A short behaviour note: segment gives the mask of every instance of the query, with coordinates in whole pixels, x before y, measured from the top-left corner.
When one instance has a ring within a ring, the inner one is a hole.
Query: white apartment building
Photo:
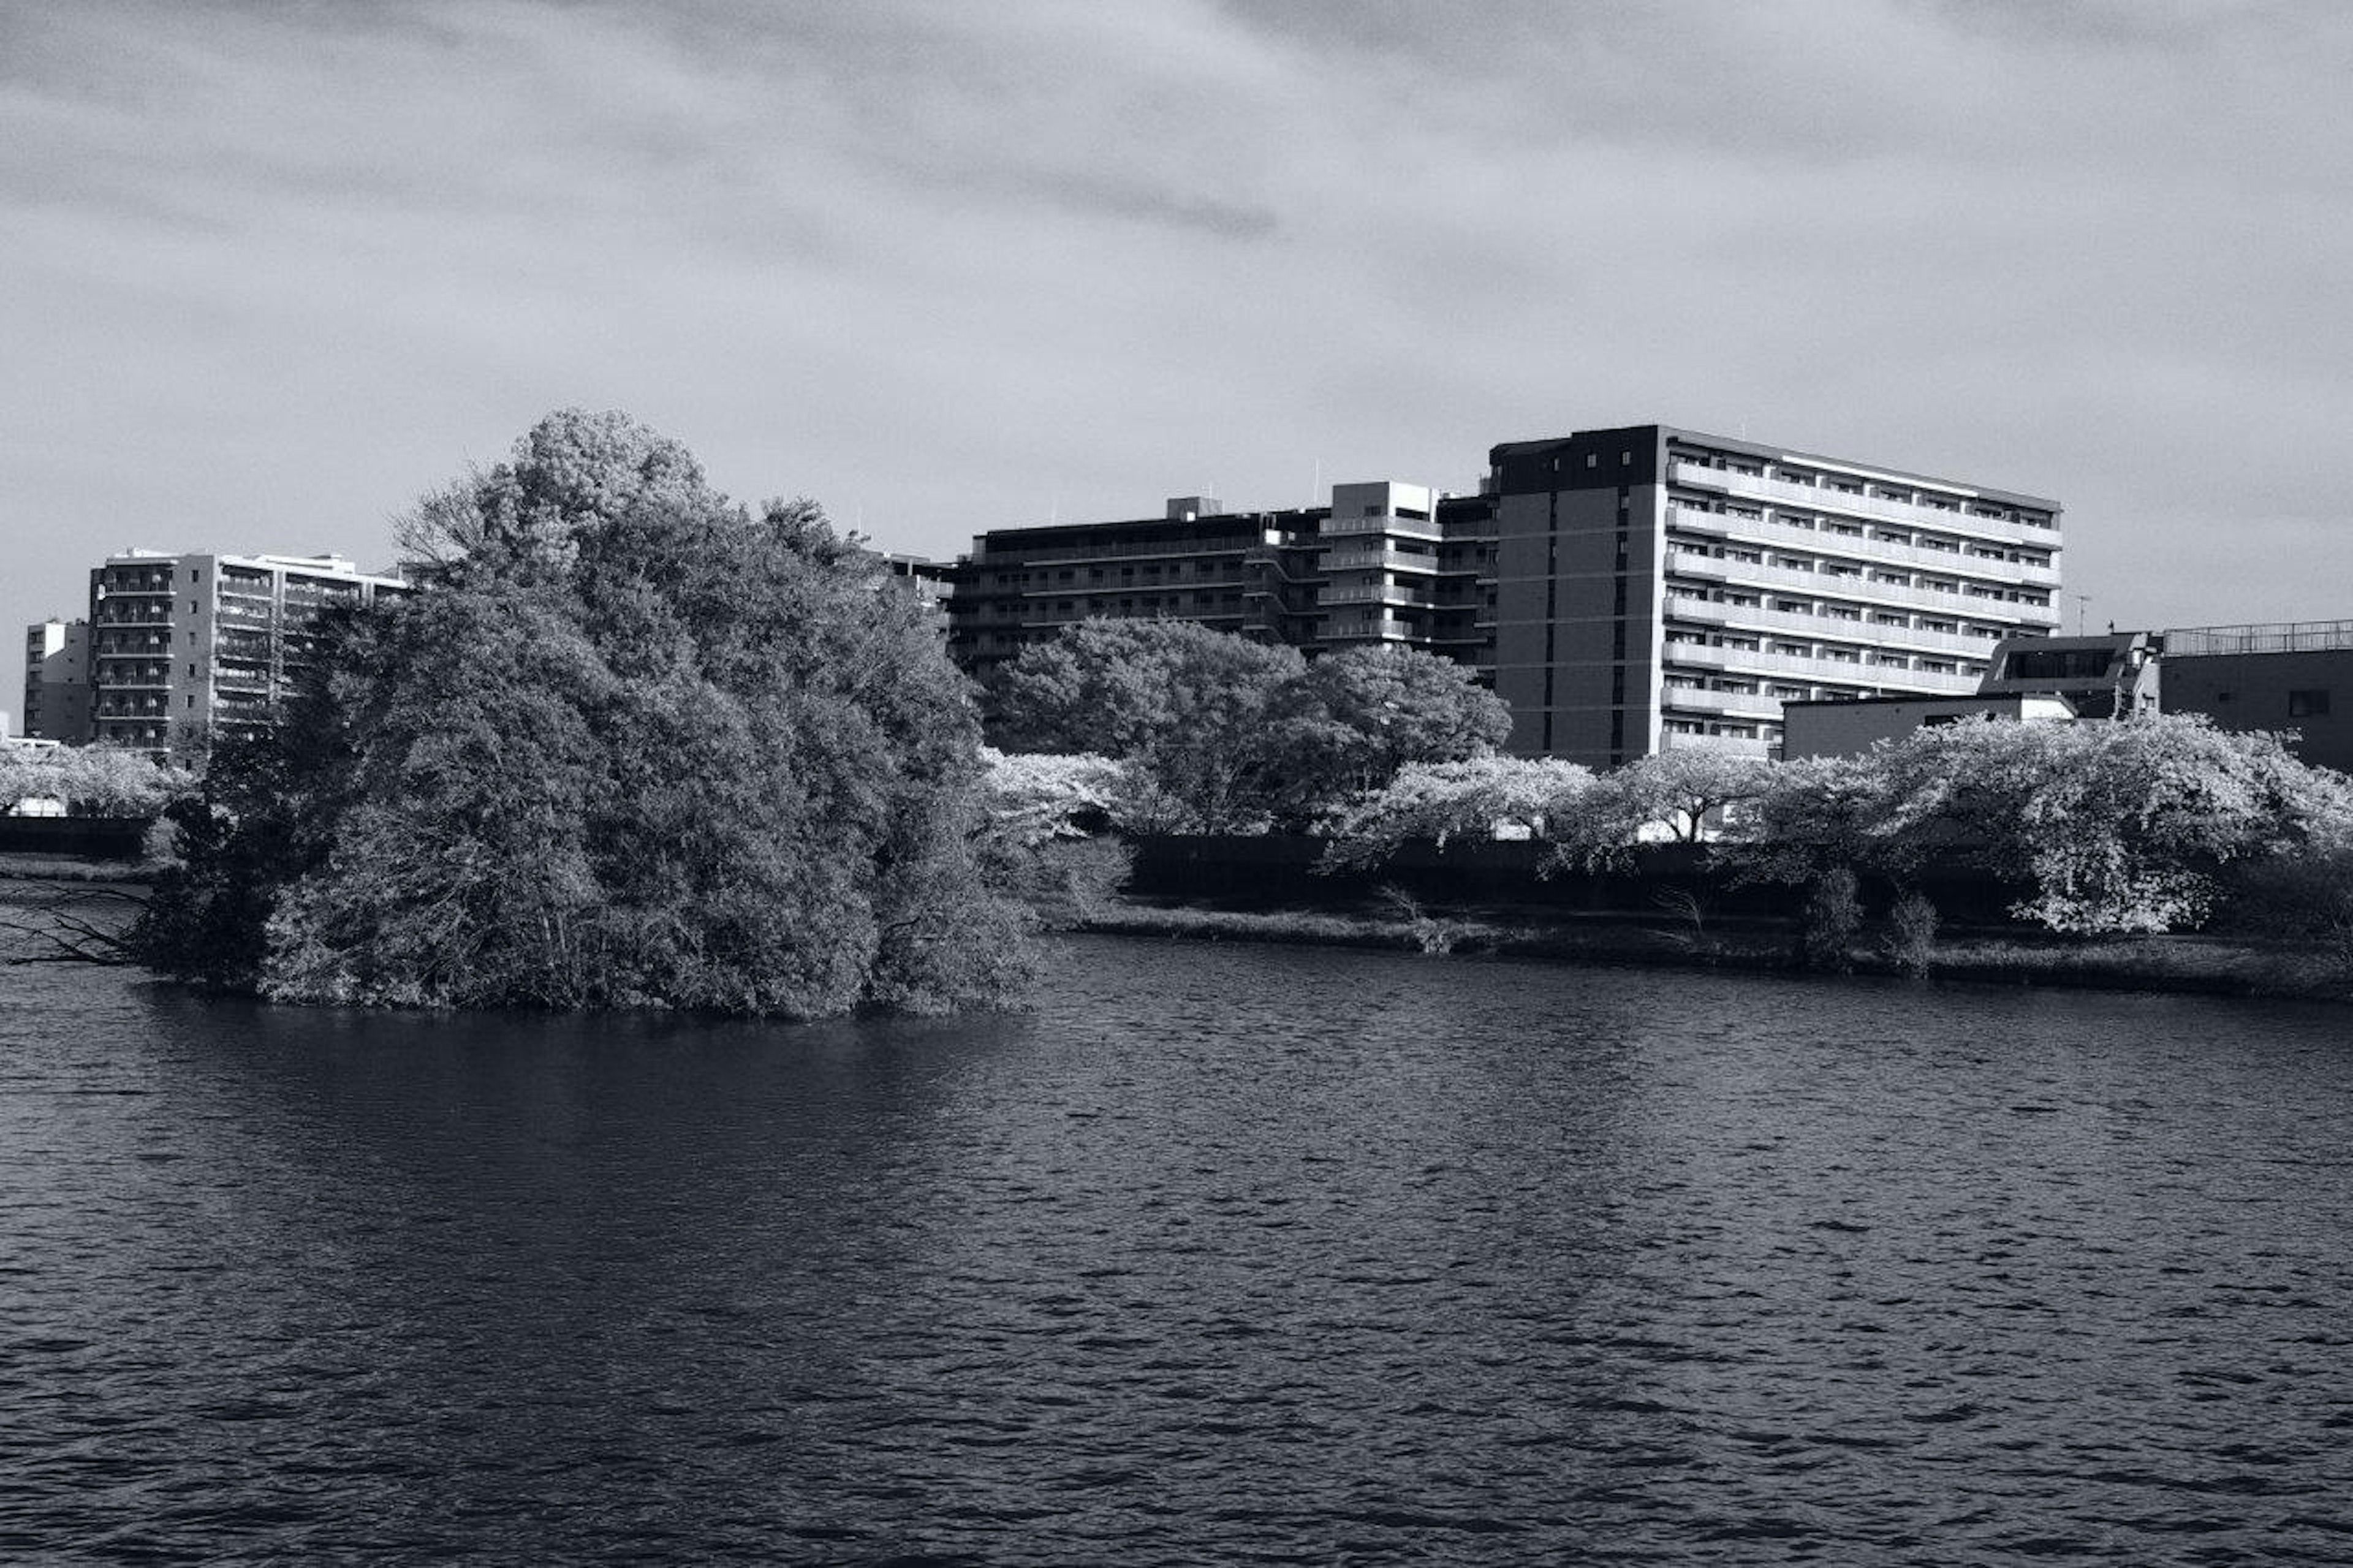
[[[92,739],[101,742],[160,750],[190,732],[230,731],[265,723],[311,658],[310,619],[322,608],[409,591],[399,577],[360,573],[351,561],[332,556],[180,554],[135,550],[111,557],[92,572],[90,617]]]
[[[1514,711],[1514,750],[1607,767],[1679,745],[1777,755],[1785,700],[1974,694],[2001,639],[2049,634],[2059,624],[2060,507],[2045,499],[1658,425],[1500,445],[1491,453],[1498,531],[1496,689]]]

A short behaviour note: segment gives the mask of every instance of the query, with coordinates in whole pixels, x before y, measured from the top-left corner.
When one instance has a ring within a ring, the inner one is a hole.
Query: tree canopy
[[[1484,754],[1508,731],[1508,711],[1460,665],[1419,651],[1376,647],[1341,651],[1311,663],[1289,647],[1256,643],[1188,621],[1088,620],[1029,648],[998,673],[992,691],[997,735],[1014,751],[1099,753],[1128,764],[1118,816],[1131,826],[1159,831],[1251,831],[1274,823],[1298,827],[1387,780],[1402,765]]]
[[[997,998],[1019,977],[1018,917],[983,880],[972,845],[979,807],[978,730],[966,690],[913,600],[891,589],[875,557],[836,533],[811,502],[772,502],[755,514],[710,489],[686,448],[623,416],[564,411],[540,423],[505,463],[427,498],[406,531],[427,565],[427,591],[333,622],[323,675],[270,737],[218,751],[203,794],[176,808],[186,866],[165,879],[135,942],[149,962],[170,973],[308,1002],[568,1007],[659,1005],[759,1015],[825,1016],[864,1005],[930,1010]]]

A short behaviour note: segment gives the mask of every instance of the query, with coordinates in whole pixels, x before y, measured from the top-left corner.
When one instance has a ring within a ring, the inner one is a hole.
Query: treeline
[[[1603,869],[1649,841],[1700,841],[1730,875],[1829,894],[1867,875],[1905,889],[1931,867],[1979,868],[2027,889],[2011,912],[2057,933],[2156,932],[2199,927],[2226,905],[2237,921],[2294,936],[2353,934],[2353,778],[2299,762],[2274,735],[2220,731],[2200,717],[2168,716],[2073,724],[1972,722],[1923,729],[1856,757],[1771,763],[1695,748],[1671,751],[1601,773],[1563,762],[1500,756],[1501,710],[1457,668],[1417,654],[1345,654],[1299,670],[1279,655],[1192,627],[1133,624],[1083,627],[1016,659],[996,689],[1000,732],[1063,755],[1001,757],[993,774],[1001,810],[1071,833],[1100,823],[1134,832],[1308,832],[1326,837],[1332,866],[1375,867],[1408,842],[1510,837],[1546,843],[1554,867]],[[1187,686],[1247,657],[1252,678],[1224,705]]]

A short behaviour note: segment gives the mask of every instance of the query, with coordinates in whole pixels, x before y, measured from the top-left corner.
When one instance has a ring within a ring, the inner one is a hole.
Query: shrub
[[[1890,910],[1884,940],[1884,952],[1903,973],[1916,978],[1925,977],[1929,970],[1937,933],[1938,914],[1933,902],[1915,889],[1901,896]]]
[[[1824,871],[1815,880],[1806,904],[1802,939],[1804,959],[1808,967],[1842,973],[1852,968],[1852,948],[1863,922],[1855,873],[1842,865]]]

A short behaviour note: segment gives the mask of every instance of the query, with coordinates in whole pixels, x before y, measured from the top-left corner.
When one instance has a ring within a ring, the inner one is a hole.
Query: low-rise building
[[[2022,722],[2067,722],[2079,716],[2069,700],[2054,694],[2020,693],[1996,696],[1908,697],[1792,701],[1784,704],[1783,757],[1789,760],[1825,756],[1857,756],[1883,741],[1896,739],[1917,729],[1954,723],[1978,718]]]
[[[2305,762],[2353,773],[2353,620],[2208,626],[2169,630],[2163,635],[2164,704],[2168,711],[2203,714],[2225,731],[2295,731],[2292,747]]]

